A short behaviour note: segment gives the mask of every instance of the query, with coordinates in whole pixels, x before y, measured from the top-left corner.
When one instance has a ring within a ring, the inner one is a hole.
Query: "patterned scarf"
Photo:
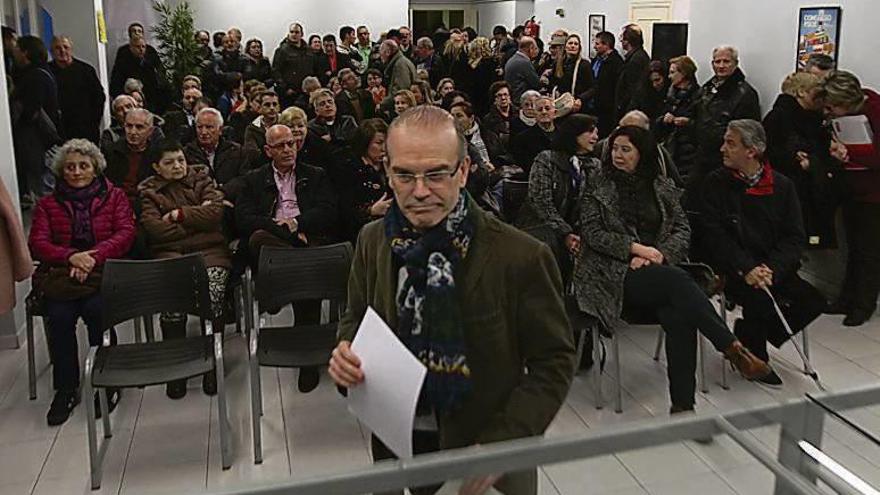
[[[428,369],[419,402],[420,406],[429,406],[439,413],[453,410],[471,390],[470,372],[465,353],[464,333],[460,309],[458,305],[454,276],[455,268],[467,254],[475,229],[468,192],[462,191],[459,201],[446,220],[425,232],[417,232],[406,219],[395,202],[384,218],[386,237],[390,240],[392,252],[400,269],[396,299],[399,323],[398,334],[406,346]]]
[[[774,184],[772,168],[768,162],[763,162],[754,175],[748,176],[738,171],[731,170],[735,178],[743,182],[747,185],[746,194],[753,196],[761,196],[772,195],[774,190]]]
[[[95,243],[92,228],[91,205],[94,198],[105,193],[106,185],[103,179],[99,177],[93,180],[90,185],[80,188],[74,188],[68,185],[64,180],[58,181],[56,188],[56,193],[63,202],[70,205],[72,210],[72,229],[71,246],[78,249],[91,248]]]

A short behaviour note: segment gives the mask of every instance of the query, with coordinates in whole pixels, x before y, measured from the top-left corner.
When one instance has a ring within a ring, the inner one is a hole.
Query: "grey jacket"
[[[507,62],[504,68],[504,76],[505,80],[509,85],[513,102],[519,102],[523,93],[528,90],[536,90],[540,88],[540,78],[532,62],[524,55],[520,52],[516,52]]]
[[[571,191],[573,185],[570,173],[571,166],[571,157],[566,153],[548,149],[538,154],[530,171],[528,193],[526,201],[517,218],[516,226],[529,233],[550,246],[557,258],[565,251],[562,241],[567,234],[576,233],[576,224],[579,219],[577,215],[577,204],[572,204],[572,197],[576,203],[579,191],[572,196]],[[593,169],[599,168],[599,161],[593,158],[583,160],[581,166],[585,176]]]
[[[574,283],[578,304],[581,310],[598,318],[609,330],[618,326],[622,311],[624,280],[629,268],[631,243],[639,241],[637,233],[625,224],[621,214],[617,188],[606,166],[588,175],[580,201],[581,235],[583,247],[575,268]],[[659,174],[654,181],[654,188],[661,215],[661,224],[655,247],[664,255],[665,262],[671,265],[684,261],[688,253],[690,238],[690,227],[680,203],[681,191],[675,187],[671,180]]]
[[[412,85],[417,79],[415,65],[399,51],[389,60],[384,73],[388,88],[386,99],[390,98],[393,102],[393,97],[396,92],[404,89],[409,90]]]

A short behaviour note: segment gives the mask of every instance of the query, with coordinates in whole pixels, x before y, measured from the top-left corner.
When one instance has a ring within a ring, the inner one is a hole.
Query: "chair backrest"
[[[295,301],[312,300],[327,300],[343,302],[347,299],[347,284],[354,250],[349,242],[324,246],[303,248],[264,246],[260,253],[258,273],[255,282],[255,298],[261,308],[280,307]]]
[[[180,257],[157,260],[109,260],[104,264],[101,288],[103,303],[103,326],[107,328],[136,317],[163,312],[180,312],[196,315],[206,319],[211,319],[211,309],[206,268],[201,254],[196,253]]]
[[[502,210],[506,221],[511,223],[515,221],[519,211],[527,198],[529,184],[528,180],[503,179],[502,184]]]

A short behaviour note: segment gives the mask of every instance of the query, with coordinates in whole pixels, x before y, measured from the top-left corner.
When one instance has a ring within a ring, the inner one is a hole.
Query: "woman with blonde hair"
[[[285,109],[279,116],[278,123],[286,126],[290,128],[293,134],[297,147],[297,161],[306,163],[326,169],[331,165],[331,161],[330,157],[332,152],[328,143],[313,133],[308,133],[308,118],[305,112],[300,107],[292,106]]]
[[[834,215],[841,198],[834,191],[839,190],[844,178],[841,162],[831,155],[831,133],[823,124],[823,102],[820,78],[812,73],[799,72],[788,75],[781,86],[782,92],[777,98],[772,109],[764,118],[763,125],[768,138],[766,155],[772,167],[792,180],[801,204],[805,228],[810,247],[818,248],[836,247]]]
[[[463,34],[459,33],[452,33],[446,43],[441,57],[445,71],[445,76],[452,78],[455,83],[456,88],[459,89],[467,85],[467,81],[470,72],[468,62],[467,45],[463,38]]]
[[[569,34],[566,39],[563,49],[556,58],[555,66],[549,78],[551,87],[559,94],[570,93],[574,98],[574,106],[572,112],[579,112],[583,109],[587,108],[587,104],[594,92],[593,75],[589,61],[583,58],[582,53],[583,49],[580,37],[576,34]]]
[[[468,93],[477,115],[485,115],[489,110],[492,101],[489,94],[489,89],[493,82],[499,80],[498,69],[498,63],[491,50],[489,40],[484,37],[478,37],[469,44],[468,63],[469,74],[466,79],[467,85],[459,89]]]

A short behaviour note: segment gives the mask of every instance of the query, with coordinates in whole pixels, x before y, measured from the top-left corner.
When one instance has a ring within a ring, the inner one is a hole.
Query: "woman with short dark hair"
[[[350,155],[346,161],[331,168],[330,175],[338,194],[341,229],[344,239],[354,243],[361,228],[372,220],[383,217],[390,206],[393,198],[387,183],[384,170],[385,150],[385,140],[388,126],[381,118],[365,119],[359,126],[350,142]]]
[[[246,42],[244,54],[244,69],[242,75],[242,81],[257,80],[263,83],[268,87],[272,87],[274,83],[272,76],[272,69],[270,61],[264,55],[263,44],[261,40],[257,38],[252,38]]]
[[[759,378],[771,373],[769,366],[749,352],[731,333],[701,289],[689,275],[674,264],[684,261],[689,247],[690,227],[680,203],[680,193],[671,180],[659,173],[657,146],[649,131],[638,127],[624,126],[614,131],[608,140],[611,152],[599,168],[588,175],[580,200],[580,236],[583,243],[575,268],[574,283],[579,309],[597,318],[608,329],[617,328],[623,315],[649,315],[659,321],[666,335],[667,372],[670,385],[671,413],[694,410],[697,330],[747,378]]]

